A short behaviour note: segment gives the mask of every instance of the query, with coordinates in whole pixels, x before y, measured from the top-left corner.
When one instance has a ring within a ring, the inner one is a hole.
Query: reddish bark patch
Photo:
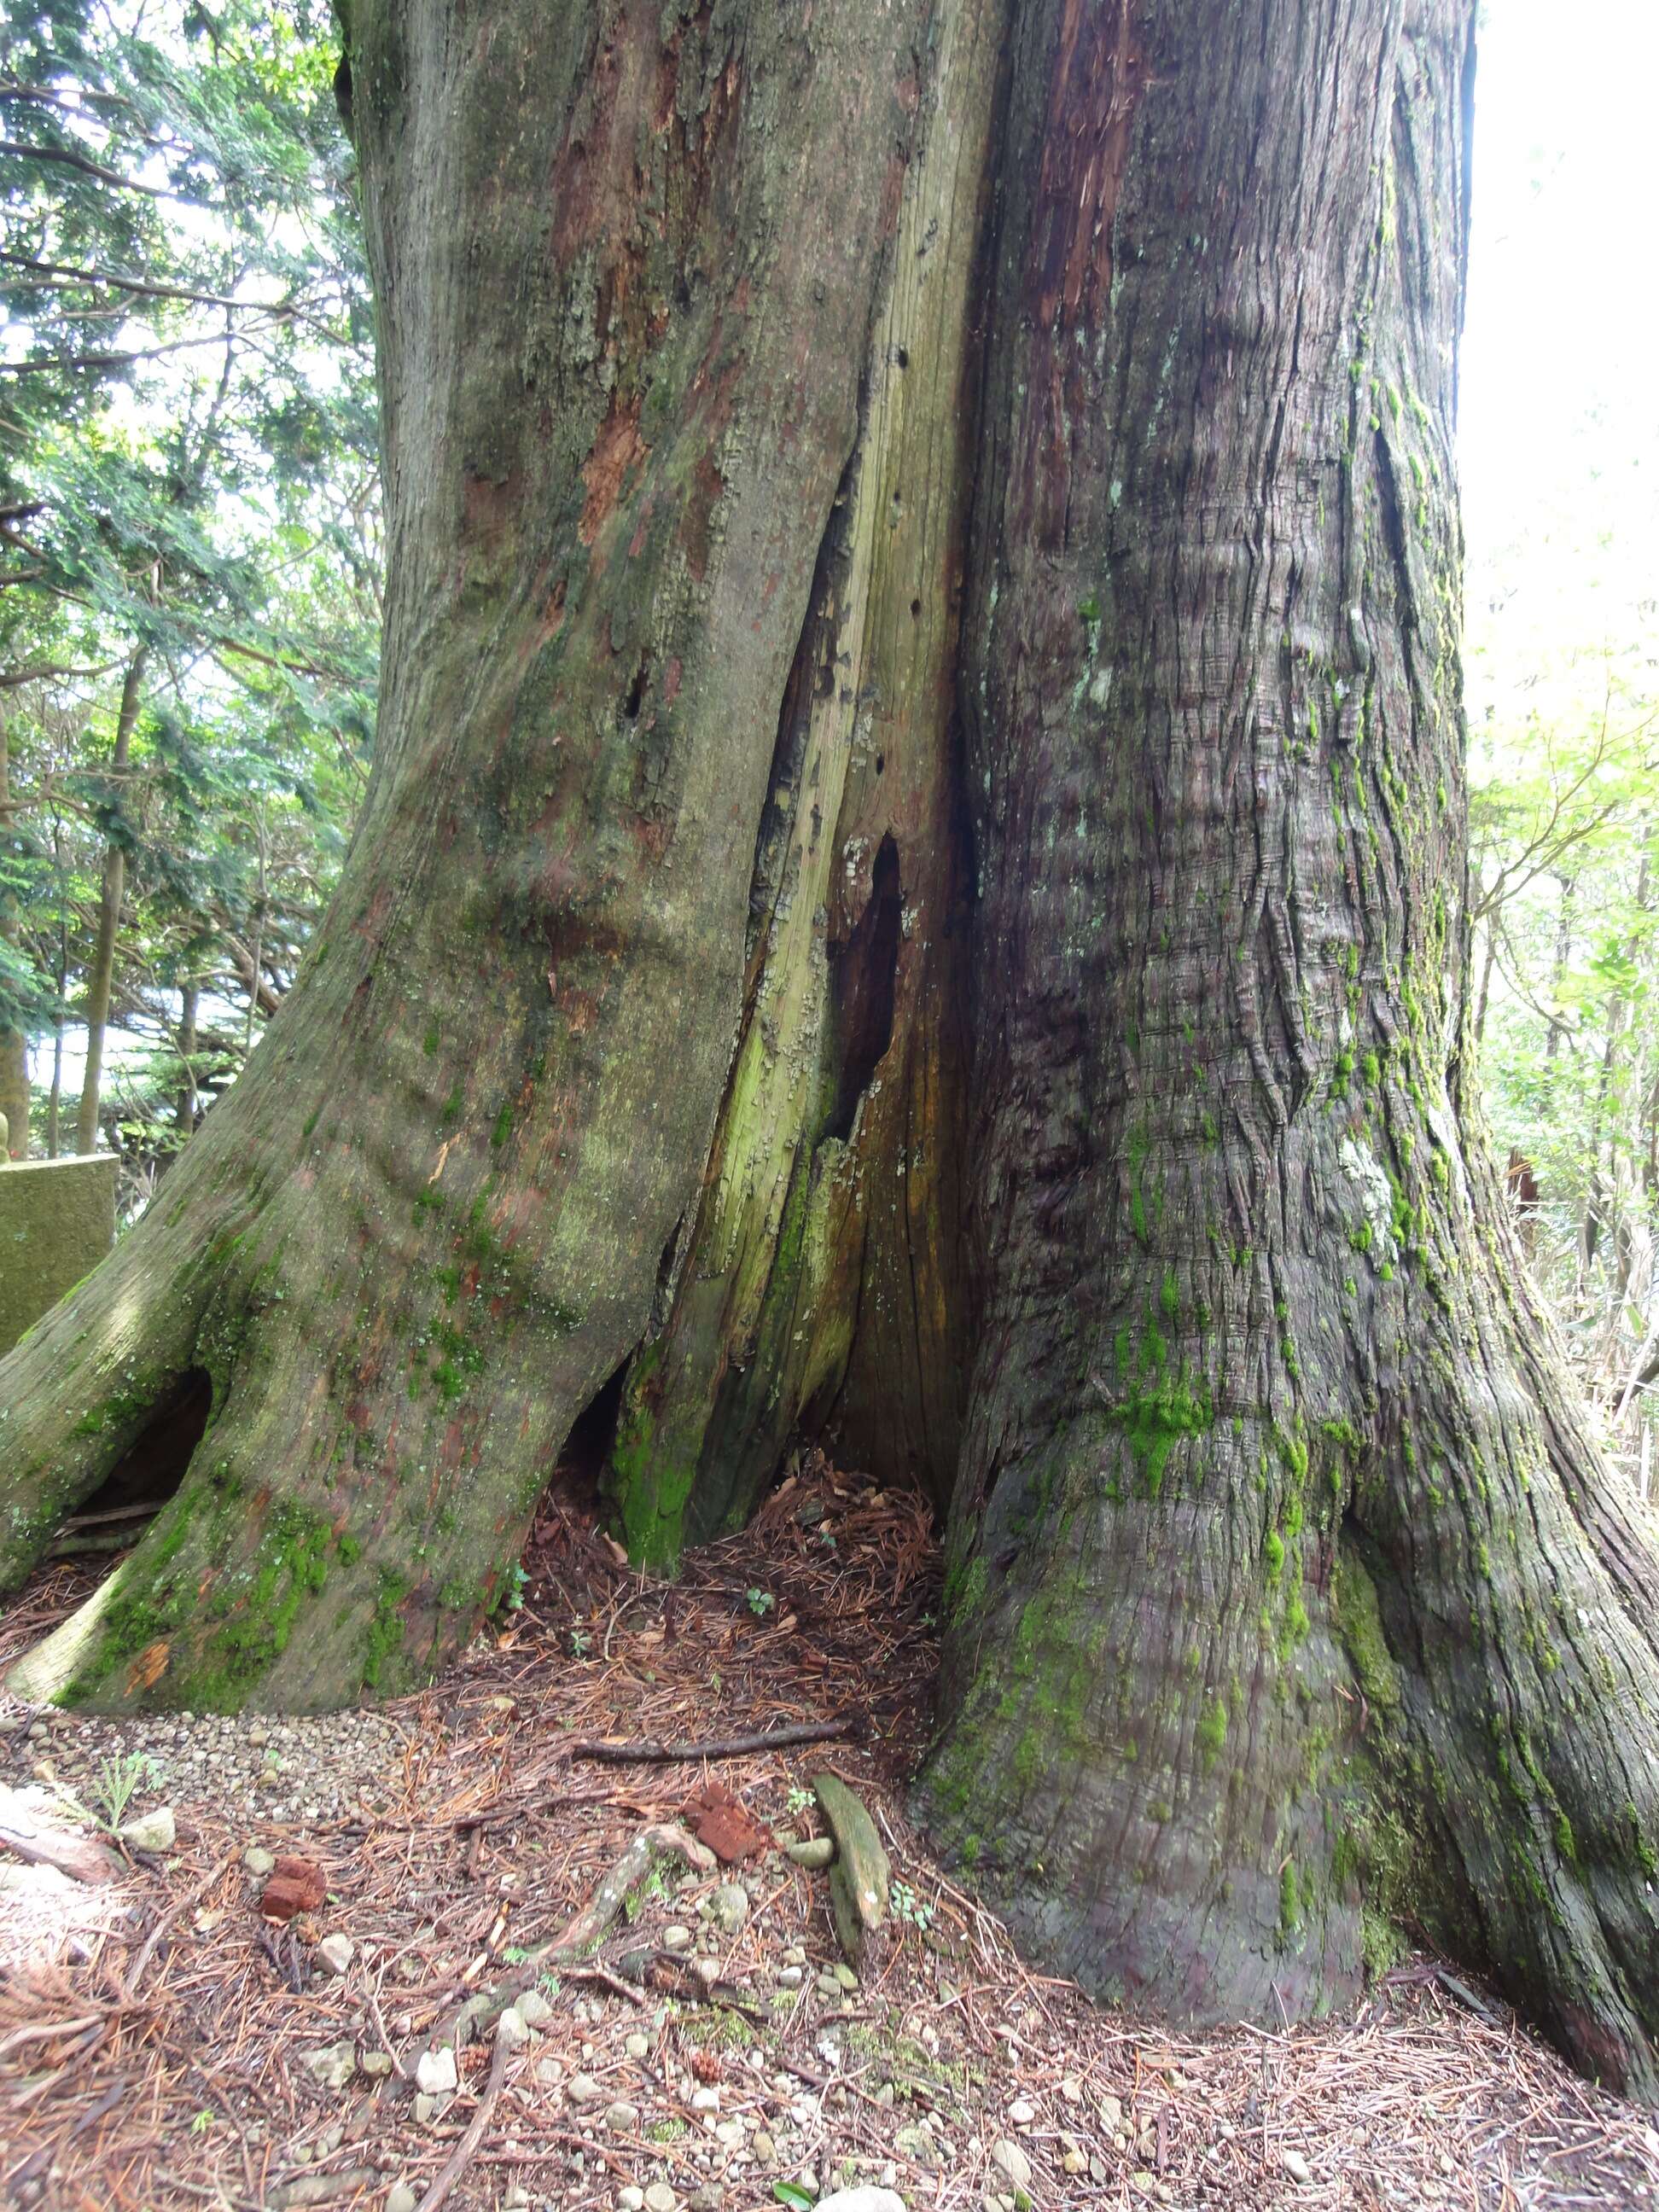
[[[646,858],[653,864],[662,860],[673,839],[676,825],[674,815],[667,808],[653,807],[640,812],[632,818],[629,826],[634,841]]]
[[[588,490],[578,530],[582,544],[591,547],[618,502],[622,486],[630,469],[645,459],[649,450],[638,435],[639,403],[637,397],[621,409],[614,403],[602,424],[582,474]]]
[[[683,538],[689,570],[696,581],[702,582],[706,579],[712,549],[714,514],[725,491],[725,480],[712,454],[705,453],[693,471],[690,494],[685,503]]]
[[[564,268],[589,244],[626,236],[636,211],[638,184],[634,151],[655,88],[659,48],[656,21],[645,7],[620,12],[593,58],[588,96],[579,104],[571,129],[555,161],[549,183],[549,204],[558,210],[551,240],[555,257]]]
[[[125,1679],[125,1687],[128,1694],[136,1694],[152,1686],[167,1670],[169,1661],[170,1645],[167,1640],[160,1640],[146,1647],[137,1654],[129,1668]]]
[[[1039,325],[1047,330],[1062,314],[1068,327],[1083,313],[1092,322],[1110,292],[1112,224],[1128,155],[1132,125],[1146,76],[1132,1],[1066,0],[1051,88],[1033,232],[1036,248],[1030,279]]]
[[[727,1785],[712,1778],[687,1802],[684,1813],[695,1834],[726,1865],[758,1856],[771,1846],[770,1832],[754,1820]]]
[[[568,580],[562,574],[547,592],[545,568],[538,579],[534,597],[541,600],[540,612],[526,633],[519,652],[521,665],[556,637],[563,624]]]

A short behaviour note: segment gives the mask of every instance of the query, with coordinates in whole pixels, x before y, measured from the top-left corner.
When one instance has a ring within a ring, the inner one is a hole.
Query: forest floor
[[[1104,2011],[1020,1965],[997,1923],[939,1871],[906,1820],[904,1786],[923,1746],[936,1656],[937,1549],[915,1499],[856,1487],[811,1459],[744,1534],[701,1550],[673,1586],[635,1577],[570,1498],[548,1502],[526,1556],[525,1601],[431,1691],[366,1715],[112,1721],[0,1708],[0,1779],[44,1807],[68,1794],[89,1803],[115,1760],[151,1759],[129,1811],[173,1809],[175,1849],[129,1853],[117,1879],[98,1887],[10,1861],[0,1871],[0,2195],[14,2204],[98,2212],[421,2204],[470,2130],[477,2141],[447,2202],[453,2208],[776,2208],[852,2186],[894,2189],[913,2208],[1489,2208],[1659,2206],[1659,2136],[1642,2113],[1585,2085],[1492,2001],[1419,1957],[1390,1977],[1353,2017],[1313,2030],[1173,2036]],[[544,1983],[538,2026],[498,2069],[487,2039],[466,2048],[454,2094],[422,2096],[410,2076],[458,2005],[570,1919],[645,1823],[696,1821],[714,1780],[741,1801],[754,1856],[704,1873],[662,1859],[598,1953]],[[827,1882],[777,1848],[814,1832],[811,1777],[830,1768],[874,1811],[893,1864],[896,1938],[878,1969],[849,1989],[829,1914]],[[705,1739],[830,1717],[857,1723],[854,1740],[703,1763],[600,1764],[574,1751],[581,1739]],[[88,1576],[64,1564],[40,1575],[0,1624],[0,1665],[86,1593]],[[259,1913],[268,1860],[288,1853],[321,1866],[326,1899],[284,1924]]]

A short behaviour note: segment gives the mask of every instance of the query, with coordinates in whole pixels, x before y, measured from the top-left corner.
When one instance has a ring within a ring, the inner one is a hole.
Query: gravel
[[[49,1778],[95,1807],[101,1769],[142,1754],[150,1764],[133,1800],[134,1814],[161,1801],[181,1817],[208,1811],[222,1820],[228,1810],[246,1822],[314,1825],[385,1808],[392,1800],[393,1778],[400,1779],[406,1732],[390,1717],[374,1711],[343,1711],[277,1720],[251,1715],[85,1716],[51,1710],[32,1718],[14,1705],[0,1718],[0,1778],[21,1784],[39,1765],[51,1768]]]

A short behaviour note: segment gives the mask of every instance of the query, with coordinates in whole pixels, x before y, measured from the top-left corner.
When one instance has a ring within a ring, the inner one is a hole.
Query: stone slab
[[[117,1159],[106,1154],[0,1165],[0,1356],[10,1349],[18,1339],[109,1251],[114,1237]]]

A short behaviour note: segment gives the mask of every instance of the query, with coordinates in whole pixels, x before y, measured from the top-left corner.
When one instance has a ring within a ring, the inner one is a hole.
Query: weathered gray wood
[[[888,1916],[890,1870],[888,1857],[871,1816],[859,1798],[840,1778],[826,1772],[814,1778],[814,1792],[837,1850],[829,1872],[832,1911],[839,1939],[850,1963],[861,1972],[871,1962],[872,1952],[882,1939]]]

